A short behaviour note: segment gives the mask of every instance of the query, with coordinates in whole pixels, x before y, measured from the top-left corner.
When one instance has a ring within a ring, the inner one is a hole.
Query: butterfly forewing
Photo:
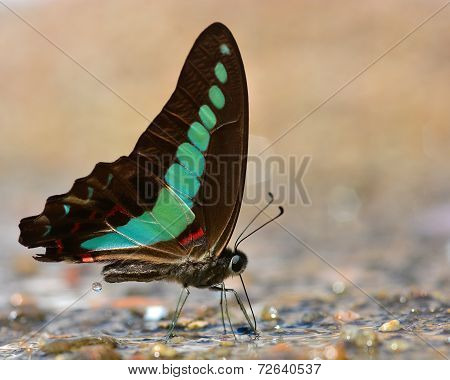
[[[160,263],[172,263],[187,257],[200,260],[207,255],[218,255],[231,237],[238,215],[244,187],[248,133],[248,110],[247,89],[243,65],[237,45],[229,30],[221,24],[216,23],[207,28],[197,39],[184,64],[175,91],[160,113],[141,136],[131,154],[112,163],[98,163],[90,175],[77,180],[68,193],[48,198],[44,211],[40,215],[23,219],[20,224],[21,233],[20,242],[29,247],[45,246],[47,252],[35,258],[44,261],[61,261],[86,262],[127,260]]]

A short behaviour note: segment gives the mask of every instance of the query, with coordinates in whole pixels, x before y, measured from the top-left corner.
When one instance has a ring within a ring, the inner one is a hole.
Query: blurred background
[[[246,69],[249,91],[251,152],[257,154],[310,111],[444,4],[443,0],[387,1],[173,1],[1,0],[35,28],[36,31],[0,3],[0,123],[2,142],[0,153],[0,287],[0,309],[6,310],[25,300],[56,311],[70,304],[95,281],[100,281],[101,266],[36,263],[31,257],[32,253],[17,243],[19,219],[42,212],[47,196],[67,192],[75,179],[87,175],[98,161],[111,161],[131,151],[147,124],[143,117],[87,73],[86,69],[151,120],[155,116],[172,93],[185,58],[197,35],[209,24],[219,20],[231,29],[240,47]],[[449,169],[450,123],[449,90],[450,66],[450,9],[445,9],[412,35],[271,148],[264,154],[312,159],[303,180],[312,203],[304,206],[297,194],[296,202],[285,202],[286,213],[278,222],[369,294],[432,294],[440,299],[448,297],[450,248],[450,173]],[[275,223],[241,245],[251,260],[245,274],[250,295],[259,309],[270,300],[289,303],[310,295],[320,296],[346,291],[364,298],[349,282]],[[118,300],[145,295],[172,308],[180,289],[174,284],[103,284],[103,292],[84,297],[77,306],[111,305]],[[200,304],[217,305],[216,294],[195,290],[189,308]],[[240,231],[256,212],[254,205],[244,204],[236,231]],[[270,181],[276,195],[279,184],[276,176]]]

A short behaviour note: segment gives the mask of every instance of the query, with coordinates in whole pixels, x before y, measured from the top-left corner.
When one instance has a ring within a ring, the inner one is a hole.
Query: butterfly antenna
[[[236,239],[235,247],[235,251],[239,243],[239,240],[241,237],[245,232],[252,224],[264,211],[268,207],[273,203],[274,199],[274,197],[272,193],[270,192],[268,192],[269,200],[267,204],[255,215]]]
[[[254,323],[254,328],[256,334],[257,331],[257,324],[255,315],[249,298],[244,282],[241,273],[240,275],[240,279],[245,293],[248,304],[249,304],[250,310],[251,311]]]
[[[245,236],[235,245],[235,251],[241,243],[246,239],[261,229],[275,220],[281,216],[284,212],[284,208],[280,206],[279,207],[279,213],[275,216]],[[258,215],[264,210],[263,208]]]

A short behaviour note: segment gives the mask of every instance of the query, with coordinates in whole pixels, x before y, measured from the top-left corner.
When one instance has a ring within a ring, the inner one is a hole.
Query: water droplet
[[[96,292],[100,292],[102,289],[102,284],[99,282],[96,282],[92,283],[92,290]]]

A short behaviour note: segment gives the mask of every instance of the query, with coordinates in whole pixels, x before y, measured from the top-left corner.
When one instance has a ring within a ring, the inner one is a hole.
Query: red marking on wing
[[[204,236],[204,232],[202,228],[200,227],[198,230],[192,233],[191,233],[180,241],[180,243],[184,246],[188,245],[191,241],[191,240],[194,241]]]
[[[78,222],[76,222],[70,232],[72,234],[73,234],[77,231],[78,231],[80,227],[80,223]]]
[[[92,256],[90,255],[92,254],[85,253],[80,255],[81,257],[81,261],[84,263],[89,263],[94,262],[94,260]]]
[[[61,253],[63,249],[63,245],[61,240],[59,239],[55,241],[58,249],[58,253]]]
[[[132,215],[127,212],[123,207],[117,204],[107,213],[106,217],[109,217],[114,215],[118,212],[119,212],[126,215],[130,217],[132,217]]]

